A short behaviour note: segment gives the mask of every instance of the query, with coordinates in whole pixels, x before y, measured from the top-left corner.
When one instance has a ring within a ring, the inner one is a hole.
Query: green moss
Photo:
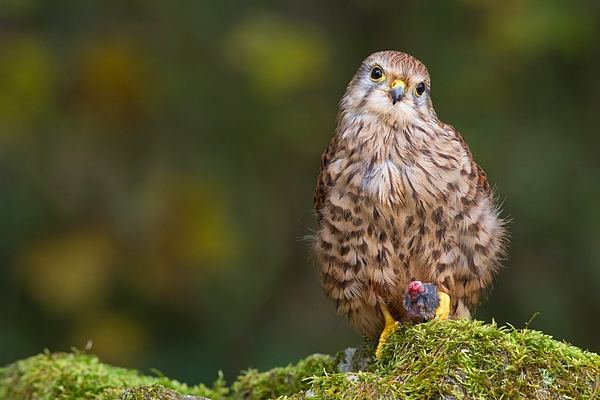
[[[281,368],[275,368],[269,371],[261,373],[253,369],[244,372],[231,387],[231,399],[250,399],[254,400],[263,399],[271,399],[286,395],[291,395],[300,391],[308,389],[310,383],[307,379],[308,377],[321,375],[334,372],[336,368],[336,364],[335,359],[327,355],[316,354],[306,358],[295,365],[291,365]]]
[[[456,321],[435,321],[397,330],[390,336],[390,342],[383,350],[382,357],[371,364],[369,371],[343,374],[337,373],[313,378],[309,393],[312,398],[370,399],[375,398],[443,398],[456,399],[495,398],[588,399],[600,397],[600,356],[555,340],[539,332],[526,329],[500,328],[493,324],[486,324],[464,320]],[[294,399],[304,398],[305,392],[294,395]]]
[[[151,386],[140,386],[129,389],[126,390],[123,396],[123,400],[179,400],[181,396],[179,393],[171,389],[162,386],[158,384],[155,384]],[[207,399],[204,397],[197,397],[193,396],[197,399]]]
[[[446,399],[515,398],[558,399],[585,399],[600,398],[600,356],[556,340],[539,332],[526,329],[521,330],[465,320],[455,321],[434,321],[396,330],[383,350],[381,358],[373,360],[373,344],[367,342],[356,350],[342,352],[335,358],[324,355],[312,355],[296,364],[260,373],[255,370],[244,371],[228,389],[222,375],[211,388],[201,385],[192,387],[163,377],[143,376],[136,371],[101,364],[96,357],[79,352],[38,355],[0,369],[0,399],[122,399],[125,391],[127,400],[169,398],[177,399],[180,394],[209,397],[214,400],[235,399],[306,399],[437,398]]]
[[[76,351],[72,353],[44,353],[14,363],[0,369],[0,398],[26,400],[30,399],[41,400],[59,399],[63,400],[78,399],[96,399],[100,400],[121,399],[125,390],[132,387],[143,386],[150,386],[157,383],[165,387],[181,393],[211,397],[218,400],[227,390],[221,379],[215,383],[215,389],[209,389],[203,385],[189,387],[185,384],[162,377],[153,377],[141,375],[135,370],[115,367],[100,363],[97,357]]]

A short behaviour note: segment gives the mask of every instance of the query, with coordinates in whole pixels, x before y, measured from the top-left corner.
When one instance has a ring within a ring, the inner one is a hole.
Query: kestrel
[[[470,317],[475,307],[488,293],[501,261],[506,237],[499,211],[485,173],[474,161],[471,152],[458,131],[438,119],[430,98],[430,77],[425,65],[411,55],[394,51],[374,53],[364,61],[350,82],[340,103],[335,134],[323,155],[314,201],[319,226],[314,243],[320,279],[326,294],[354,328],[369,337],[384,339],[398,321],[407,321],[408,315],[403,303],[411,282],[417,280],[437,285],[442,301],[438,316]]]

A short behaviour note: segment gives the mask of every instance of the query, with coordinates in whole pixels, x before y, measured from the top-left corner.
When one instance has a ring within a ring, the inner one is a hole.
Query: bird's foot
[[[376,357],[380,356],[383,346],[392,330],[399,326],[399,322],[394,319],[391,315],[386,307],[381,303],[380,306],[385,322],[385,326],[380,336],[378,345],[376,351]]]
[[[436,317],[440,319],[446,319],[449,317],[450,311],[450,299],[449,295],[441,291],[438,291],[440,302],[438,307],[435,312]]]

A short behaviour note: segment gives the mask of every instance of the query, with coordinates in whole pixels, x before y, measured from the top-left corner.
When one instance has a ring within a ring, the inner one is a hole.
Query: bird
[[[322,156],[320,171],[314,195],[314,208],[319,228],[314,232],[312,249],[323,291],[336,308],[359,333],[371,338],[379,338],[380,346],[397,324],[410,319],[404,301],[411,281],[421,281],[434,285],[443,300],[437,313],[442,318],[471,318],[476,308],[488,295],[505,256],[507,234],[498,203],[482,168],[474,161],[471,151],[458,131],[452,126],[441,122],[434,109],[430,95],[431,85],[429,72],[423,63],[411,55],[396,51],[381,51],[367,57],[349,83],[339,105],[334,135]]]
[[[443,297],[441,298],[437,286],[430,283],[423,283],[417,280],[411,282],[409,285],[407,294],[405,295],[403,304],[407,313],[407,317],[414,322],[425,322],[441,316],[439,313],[445,308],[444,307],[440,307]]]

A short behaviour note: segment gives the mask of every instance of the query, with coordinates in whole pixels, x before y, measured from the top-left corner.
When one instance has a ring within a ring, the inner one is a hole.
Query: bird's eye
[[[378,66],[374,66],[371,71],[370,77],[372,81],[376,82],[380,82],[384,80],[385,76],[382,69]]]
[[[424,82],[420,82],[415,89],[416,94],[419,96],[420,96],[424,93],[426,86]]]

